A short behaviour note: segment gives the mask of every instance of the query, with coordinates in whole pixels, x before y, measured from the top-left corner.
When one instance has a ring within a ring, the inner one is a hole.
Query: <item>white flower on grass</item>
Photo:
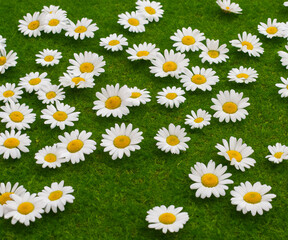
[[[58,33],[59,33],[64,29],[66,29],[68,19],[66,17],[66,12],[65,14],[59,11],[58,12],[49,14],[46,15],[43,21],[43,28],[45,33],[49,33],[52,32],[53,34]]]
[[[262,185],[259,181],[252,185],[250,182],[246,181],[245,183],[240,183],[240,185],[233,188],[235,189],[230,192],[232,196],[231,200],[231,204],[237,206],[236,211],[242,211],[244,215],[245,214],[250,211],[253,216],[255,216],[258,212],[259,216],[263,214],[263,210],[265,211],[269,211],[272,207],[271,203],[272,199],[276,197],[276,195],[274,194],[266,194],[271,190],[271,186],[265,185],[267,184]]]
[[[198,109],[197,112],[191,111],[191,115],[186,115],[185,124],[190,126],[192,130],[193,129],[198,128],[202,129],[205,126],[210,125],[211,116],[207,111],[200,109]]]
[[[258,24],[258,29],[259,33],[264,35],[268,38],[278,37],[282,37],[284,29],[282,24],[277,22],[277,19],[273,19],[273,22],[270,17],[269,19],[268,17],[267,24],[260,22],[259,26]]]
[[[44,27],[43,23],[44,15],[39,13],[40,12],[34,12],[34,14],[32,16],[30,13],[26,13],[28,14],[22,18],[24,18],[24,20],[19,20],[18,30],[25,35],[36,37],[41,35],[41,31],[42,31]]]
[[[218,143],[215,147],[219,150],[218,155],[223,156],[229,161],[231,165],[234,165],[237,170],[245,171],[245,168],[249,168],[255,164],[256,162],[255,160],[249,157],[254,151],[250,146],[246,146],[248,145],[244,143],[240,137],[238,140],[234,137],[231,136],[229,140],[229,144],[225,139],[222,139],[223,143],[223,145],[222,145]]]
[[[59,78],[60,84],[60,86],[75,88],[93,88],[95,84],[94,81],[93,74],[91,73],[85,73],[81,74],[78,76],[68,72],[69,73],[64,73],[64,76],[62,76]]]
[[[273,146],[269,145],[268,148],[271,154],[272,155],[268,155],[265,157],[269,159],[268,160],[274,163],[280,164],[283,160],[288,160],[288,147],[279,143],[275,143],[277,144]]]
[[[146,104],[146,103],[151,101],[151,99],[150,92],[145,89],[140,89],[136,87],[132,87],[134,88],[130,88],[131,95],[130,96],[128,100],[132,105],[133,106],[139,106],[141,104]]]
[[[166,108],[170,107],[171,108],[175,107],[174,106],[178,108],[182,102],[183,103],[184,103],[186,99],[183,95],[185,94],[185,91],[180,88],[176,88],[174,85],[172,88],[168,87],[164,88],[162,88],[162,91],[157,93],[158,95],[156,96],[157,100],[157,104],[158,103],[162,105],[165,105]]]
[[[143,132],[140,132],[138,128],[134,129],[133,130],[133,126],[131,123],[126,126],[123,122],[120,126],[117,124],[113,127],[109,129],[105,129],[107,134],[102,134],[101,146],[104,147],[104,152],[108,152],[112,156],[112,160],[116,160],[118,158],[122,159],[121,158],[125,155],[130,158],[130,151],[140,150],[140,146],[138,144],[143,140],[142,133]]]
[[[264,53],[264,49],[261,46],[262,44],[257,36],[250,33],[247,34],[246,31],[242,33],[242,37],[241,34],[238,34],[238,39],[236,40],[232,40],[230,41],[231,45],[239,49],[238,50],[238,51],[242,51],[249,54],[249,56],[259,57],[261,56],[259,55]]]
[[[204,163],[197,162],[191,169],[192,174],[188,174],[190,179],[196,183],[190,184],[190,189],[197,190],[195,196],[203,198],[210,198],[212,194],[216,197],[225,196],[225,190],[229,190],[227,184],[233,184],[234,182],[229,179],[232,175],[231,173],[226,173],[227,169],[227,166],[222,166],[222,164],[215,166],[215,162],[211,159],[206,166]]]
[[[123,50],[123,46],[128,46],[127,38],[123,37],[123,35],[122,34],[118,35],[115,32],[114,34],[110,34],[108,37],[104,38],[100,38],[100,46],[104,46],[105,49],[110,50],[113,52],[116,51],[121,51]]]
[[[145,24],[148,24],[148,21],[146,20],[144,15],[134,11],[130,13],[126,12],[118,15],[118,19],[117,23],[124,26],[124,30],[125,29],[129,28],[127,29],[131,32],[135,32],[137,33],[141,32],[145,32]]]
[[[67,161],[71,161],[72,164],[78,163],[81,161],[85,161],[85,154],[89,154],[93,153],[94,150],[96,150],[96,142],[93,140],[89,139],[93,133],[84,131],[79,132],[78,128],[70,133],[66,132],[64,133],[64,137],[60,135],[58,138],[61,142],[57,145],[60,149],[61,152],[62,150],[62,156],[66,158]]]
[[[94,38],[94,32],[98,30],[99,29],[96,25],[96,23],[92,23],[93,20],[92,19],[82,18],[81,20],[77,20],[77,23],[75,24],[71,21],[70,20],[65,29],[66,31],[65,36],[74,37],[74,38],[76,41],[79,37],[82,41],[85,37],[90,38]]]
[[[32,91],[37,91],[43,88],[45,89],[47,87],[51,85],[51,80],[47,78],[46,79],[47,73],[45,72],[39,75],[39,72],[32,72],[28,74],[27,73],[25,77],[20,78],[19,86],[22,88],[24,88],[28,93],[32,93]]]
[[[258,74],[256,70],[250,67],[248,68],[246,68],[242,66],[238,67],[240,68],[233,68],[229,71],[228,75],[229,81],[234,81],[237,83],[243,83],[247,84],[251,82],[256,82],[257,77],[258,79]]]
[[[173,47],[176,47],[176,51],[185,52],[191,51],[193,52],[198,51],[203,44],[202,41],[206,39],[205,38],[204,33],[202,33],[197,29],[192,30],[191,27],[187,27],[189,28],[182,28],[182,30],[178,29],[177,28],[177,32],[175,32],[173,36],[170,37],[171,40],[175,41],[174,45],[173,43]]]
[[[167,231],[172,232],[177,232],[184,227],[184,224],[189,220],[189,216],[187,212],[181,212],[183,208],[181,207],[175,208],[174,205],[170,205],[167,209],[167,207],[163,205],[159,206],[161,207],[157,206],[153,208],[146,212],[149,214],[146,216],[146,220],[149,224],[148,226],[149,228],[153,228],[157,230],[162,230],[166,235]]]
[[[131,55],[127,58],[132,61],[139,60],[149,60],[154,59],[156,55],[159,51],[161,49],[157,48],[156,49],[156,45],[151,43],[148,43],[148,45],[145,41],[143,44],[138,44],[140,45],[133,44],[133,48],[128,48],[126,51],[126,52]]]
[[[203,44],[198,47],[202,50],[202,51],[199,57],[203,59],[200,61],[203,63],[207,61],[209,62],[209,64],[215,63],[217,64],[222,62],[226,62],[226,59],[229,59],[229,56],[225,54],[229,52],[228,48],[225,47],[228,45],[224,44],[223,44],[219,46],[219,40],[214,40],[206,39],[206,46]]]
[[[282,65],[288,69],[288,53],[283,51],[278,51],[278,55],[281,57],[281,61],[280,59]],[[285,45],[286,50],[288,51],[288,45]]]
[[[41,64],[43,66],[51,66],[59,64],[59,60],[63,57],[62,56],[61,52],[58,52],[58,50],[43,49],[43,51],[39,51],[39,54],[36,54],[36,62],[37,64]]]
[[[217,99],[213,98],[211,99],[214,104],[210,107],[217,112],[212,117],[219,118],[219,122],[223,122],[225,120],[226,124],[227,123],[231,120],[232,122],[241,121],[241,120],[246,118],[246,115],[248,115],[248,111],[245,108],[250,105],[248,97],[244,98],[243,97],[243,92],[239,93],[235,92],[235,90],[231,89],[233,90],[220,91],[217,95]]]
[[[154,1],[150,2],[149,0],[138,0],[136,3],[136,8],[139,13],[144,15],[147,20],[151,22],[154,21],[158,22],[160,17],[161,19],[163,16],[164,11],[160,2],[156,2]]]
[[[81,112],[75,112],[75,107],[71,107],[67,104],[62,103],[58,101],[56,101],[56,107],[52,105],[48,105],[46,109],[41,110],[42,115],[40,117],[47,120],[43,123],[50,125],[51,129],[55,128],[57,126],[62,130],[64,130],[66,126],[74,126],[74,122],[79,120],[78,117],[80,113]]]
[[[0,72],[1,74],[5,73],[6,70],[10,67],[15,67],[17,64],[17,60],[16,62],[17,58],[18,60],[17,53],[12,50],[7,54],[5,49],[0,49]]]
[[[4,103],[9,102],[18,102],[18,99],[22,99],[21,94],[23,94],[23,92],[20,87],[16,87],[15,83],[7,83],[4,85],[0,86],[0,101],[3,101]]]
[[[70,193],[74,193],[74,189],[70,186],[64,186],[64,180],[63,180],[59,183],[55,182],[51,184],[51,187],[45,186],[41,193],[39,191],[38,195],[45,205],[44,208],[46,213],[48,213],[52,210],[55,214],[59,210],[64,212],[66,203],[73,203],[75,197]]]
[[[217,0],[216,2],[219,6],[225,13],[229,13],[242,14],[242,10],[239,5],[240,4],[234,3],[229,1],[231,0]]]
[[[155,74],[156,77],[166,77],[170,75],[171,77],[175,77],[178,79],[180,74],[184,71],[185,67],[187,67],[189,63],[189,59],[186,58],[185,54],[178,53],[174,53],[174,51],[170,49],[170,53],[166,48],[164,51],[164,55],[160,54],[162,53],[157,53],[155,57],[155,59],[151,59],[151,63],[154,65],[149,67],[151,73]]]
[[[64,15],[65,17],[67,14],[68,13],[64,10],[60,8],[60,6],[51,5],[48,7],[46,6],[45,5],[41,11],[43,14],[44,12],[45,17],[47,17],[47,15],[52,14],[60,13]]]
[[[282,98],[287,97],[288,97],[288,78],[286,79],[282,77],[281,78],[282,83],[278,83],[274,85],[279,88],[281,89],[277,92],[281,95]]]
[[[166,152],[166,153],[170,151],[173,154],[180,154],[180,150],[185,151],[189,146],[185,143],[189,141],[190,141],[190,137],[186,137],[186,135],[185,128],[181,128],[180,124],[176,126],[174,124],[170,123],[168,129],[164,128],[164,127],[159,130],[154,138],[157,142],[156,144],[159,149]]]
[[[59,87],[61,86],[55,85],[51,85],[37,91],[38,99],[44,104],[52,104],[56,102],[57,101],[62,101],[65,97],[65,92],[62,90],[64,89]]]
[[[1,35],[0,36],[0,50],[5,50],[6,44],[6,38],[2,38],[4,37]]]

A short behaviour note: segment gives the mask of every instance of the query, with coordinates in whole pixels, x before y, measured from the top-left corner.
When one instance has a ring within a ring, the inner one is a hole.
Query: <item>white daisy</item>
[[[139,60],[149,60],[154,59],[156,55],[159,51],[161,49],[157,48],[156,49],[156,45],[151,43],[148,43],[148,45],[145,41],[143,44],[138,44],[140,45],[133,44],[133,48],[128,48],[126,51],[126,52],[131,55],[127,58],[132,61]]]
[[[123,35],[122,34],[118,35],[115,32],[114,34],[110,34],[108,37],[104,38],[100,38],[100,46],[104,46],[105,49],[110,50],[113,52],[116,51],[121,51],[123,50],[123,46],[128,46],[127,38],[123,37]]]
[[[25,35],[28,35],[29,37],[33,36],[36,37],[41,35],[41,31],[42,31],[44,27],[43,23],[44,15],[39,13],[40,12],[34,12],[34,13],[32,16],[30,13],[26,13],[28,14],[22,18],[24,18],[24,20],[19,20],[18,30]]]
[[[166,48],[164,51],[164,56],[160,53],[156,53],[155,59],[151,59],[151,63],[155,66],[150,66],[150,72],[154,74],[155,74],[156,77],[166,77],[170,75],[172,77],[176,77],[178,80],[180,74],[184,71],[185,67],[187,67],[189,63],[189,59],[185,58],[185,54],[178,53],[174,53],[174,51],[170,49],[170,53]]]
[[[167,209],[164,205],[159,206],[161,207],[157,206],[153,208],[146,212],[149,214],[146,216],[146,220],[149,224],[148,227],[150,228],[154,228],[157,230],[162,230],[166,235],[167,231],[173,232],[177,232],[184,227],[184,224],[189,220],[189,216],[187,212],[181,212],[183,208],[181,207],[175,208],[174,205],[170,205]]]
[[[58,11],[55,13],[47,14],[44,19],[43,22],[43,28],[45,33],[49,33],[52,32],[53,34],[58,33],[59,33],[64,29],[66,29],[68,18],[67,20],[66,13],[65,14],[59,11]]]
[[[243,119],[245,119],[248,114],[247,110],[245,108],[250,105],[249,101],[248,103],[249,97],[243,98],[243,92],[239,93],[235,92],[235,90],[231,89],[233,90],[220,91],[217,95],[217,99],[213,98],[211,100],[216,105],[212,105],[211,108],[212,109],[216,111],[216,113],[214,113],[213,117],[218,118],[221,123],[225,120],[226,124],[227,123],[231,120],[233,122],[240,121]]]
[[[191,169],[192,174],[188,174],[190,179],[196,183],[191,184],[189,189],[197,189],[195,196],[197,197],[201,197],[202,199],[206,198],[210,198],[212,194],[216,197],[225,196],[225,190],[229,190],[227,184],[233,184],[234,182],[229,179],[232,175],[231,173],[226,173],[227,166],[222,166],[222,164],[215,166],[215,162],[211,159],[206,166],[205,164],[198,162],[194,165]]]
[[[150,92],[145,89],[140,89],[136,87],[132,87],[134,88],[130,88],[131,95],[130,96],[128,100],[132,105],[133,106],[139,106],[141,104],[146,104],[146,103],[151,101],[151,99]]]
[[[79,121],[78,117],[80,113],[81,112],[75,112],[75,107],[71,107],[67,104],[62,103],[58,101],[56,101],[56,107],[52,105],[47,105],[47,108],[41,111],[42,115],[40,117],[47,120],[43,123],[48,125],[50,124],[51,129],[55,128],[57,126],[62,130],[64,130],[66,126],[74,126],[74,121]]]
[[[270,17],[269,19],[268,17],[267,24],[260,22],[259,26],[258,24],[258,29],[259,33],[264,35],[268,38],[278,37],[282,37],[284,29],[282,25],[282,24],[277,22],[277,19],[273,19],[273,21],[272,22]]]
[[[239,49],[238,50],[238,51],[242,51],[249,54],[249,56],[260,57],[260,54],[263,54],[264,50],[261,46],[262,44],[263,43],[259,42],[259,38],[255,35],[253,35],[250,33],[243,32],[242,35],[242,37],[239,33],[238,36],[239,39],[230,41],[231,45]]]
[[[288,97],[288,78],[286,79],[282,77],[281,78],[282,83],[278,83],[274,85],[279,88],[281,89],[277,92],[281,95],[282,98],[287,97]]]
[[[156,96],[157,100],[157,104],[158,103],[162,105],[165,105],[166,108],[171,107],[169,108],[173,108],[175,105],[177,108],[179,107],[181,103],[185,102],[186,98],[183,96],[185,93],[185,91],[180,88],[176,88],[174,85],[172,88],[168,87],[164,88],[162,88],[162,91],[157,93],[158,95]]]
[[[15,83],[7,83],[4,85],[0,86],[0,101],[3,101],[4,103],[9,102],[18,102],[18,99],[22,99],[21,94],[23,94],[23,92],[20,87],[16,87]]]
[[[284,160],[288,160],[288,147],[280,143],[276,143],[276,145],[274,146],[269,145],[268,148],[271,154],[272,155],[267,155],[266,158],[270,161],[278,164]]]
[[[69,86],[72,88],[76,87],[77,88],[93,88],[95,84],[94,81],[93,74],[91,73],[85,73],[81,74],[78,76],[68,72],[69,73],[63,73],[64,75],[59,78],[60,84],[60,86],[69,87]]]
[[[233,205],[237,205],[237,211],[242,211],[244,215],[248,212],[252,212],[251,213],[254,217],[257,213],[261,215],[263,214],[263,210],[265,211],[269,211],[272,207],[271,203],[272,199],[276,197],[276,195],[274,194],[266,194],[271,190],[271,186],[265,185],[267,184],[262,185],[259,181],[252,185],[250,182],[246,181],[245,183],[240,183],[240,185],[233,188],[235,189],[230,192],[232,196],[231,201],[232,206]]]
[[[63,57],[62,56],[61,52],[58,52],[58,50],[43,49],[43,51],[39,51],[39,54],[36,54],[36,62],[37,64],[41,64],[43,66],[51,66],[59,64],[59,60]]]
[[[0,73],[3,74],[7,68],[8,69],[10,67],[15,67],[17,64],[17,60],[16,62],[17,58],[18,60],[17,53],[12,50],[7,54],[5,49],[0,49]]]
[[[139,32],[145,32],[145,24],[148,24],[148,21],[146,20],[144,15],[137,12],[132,11],[131,13],[126,12],[118,15],[118,19],[117,23],[124,26],[124,29],[128,29],[130,32],[134,32],[138,33]]]
[[[249,168],[255,164],[256,162],[255,160],[249,157],[254,151],[250,146],[246,146],[248,145],[244,143],[240,137],[238,140],[234,137],[231,136],[229,140],[229,144],[225,139],[222,139],[224,145],[218,144],[215,147],[221,152],[218,152],[218,155],[223,156],[229,161],[231,165],[234,165],[237,170],[245,171],[245,168]]]
[[[210,86],[216,85],[217,82],[219,82],[219,77],[215,75],[216,73],[212,68],[208,68],[208,69],[203,68],[199,69],[201,68],[197,66],[196,67],[192,67],[192,71],[191,71],[187,68],[185,68],[182,75],[180,75],[180,81],[186,89],[186,91],[194,91],[197,89],[199,89],[203,91],[207,91],[205,90],[211,91],[212,87]]]
[[[47,73],[45,72],[39,75],[39,72],[32,72],[28,74],[27,73],[25,77],[20,78],[19,86],[25,89],[27,93],[32,93],[32,91],[36,91],[36,92],[41,89],[45,89],[45,88],[50,86],[51,84],[51,80],[47,78],[46,79]]]
[[[164,11],[160,2],[156,2],[154,1],[150,2],[149,0],[138,0],[136,3],[136,8],[139,13],[144,15],[147,20],[151,22],[154,21],[158,22],[160,17],[161,19],[163,16]]]
[[[89,139],[92,134],[91,132],[81,131],[80,133],[78,129],[76,129],[69,134],[68,132],[64,132],[64,137],[62,136],[58,136],[58,137],[61,142],[57,144],[59,145],[58,146],[62,152],[62,156],[66,158],[67,161],[71,161],[72,163],[73,164],[78,163],[81,161],[85,161],[85,157],[84,154],[91,154],[96,148],[96,142],[93,140]]]
[[[219,40],[214,40],[206,39],[206,47],[204,44],[199,46],[199,47],[202,51],[199,57],[202,58],[201,62],[203,63],[207,61],[211,64],[214,63],[219,64],[217,63],[226,62],[226,59],[229,59],[229,56],[225,54],[229,52],[228,48],[225,47],[228,45],[224,44],[223,43],[220,47],[219,45]]]
[[[112,156],[112,160],[116,160],[118,158],[122,159],[121,158],[125,155],[130,158],[130,151],[140,150],[140,146],[138,145],[143,139],[142,134],[144,133],[140,132],[138,128],[134,129],[133,130],[133,126],[130,122],[127,127],[123,122],[120,127],[118,124],[114,124],[116,126],[109,129],[105,129],[107,134],[102,134],[101,146],[104,147],[104,152],[108,152]]]
[[[98,30],[99,29],[96,25],[96,23],[92,23],[93,20],[92,19],[82,18],[81,20],[77,20],[77,23],[75,24],[71,21],[68,22],[70,23],[66,26],[65,30],[66,30],[65,36],[74,37],[74,38],[76,41],[79,37],[82,41],[85,37],[89,38],[93,38],[94,36],[94,32]]]
[[[45,186],[42,192],[38,193],[39,198],[45,203],[45,204],[44,208],[46,213],[49,213],[51,210],[55,213],[57,213],[57,210],[64,211],[66,203],[73,203],[75,197],[70,193],[74,193],[74,189],[70,186],[64,186],[64,180],[63,180],[59,183],[55,182],[51,184],[51,187]]]
[[[242,10],[239,5],[240,4],[234,3],[229,1],[231,0],[217,0],[216,2],[219,6],[225,13],[229,13],[242,14]]]
[[[62,101],[64,98],[65,100],[65,92],[62,90],[64,89],[59,87],[61,86],[55,85],[51,85],[37,91],[38,99],[44,104],[52,104],[56,102],[57,101]]]
[[[278,55],[281,57],[281,61],[280,59],[282,65],[288,69],[288,53],[283,51],[278,51]],[[288,51],[288,45],[285,45],[286,50]]]
[[[6,38],[3,38],[1,34],[0,37],[0,50],[4,50],[6,46]]]
[[[190,126],[192,130],[193,129],[198,128],[202,129],[205,126],[210,125],[211,116],[207,111],[200,109],[198,109],[197,112],[191,111],[191,115],[186,115],[185,124]]]
[[[187,27],[189,28],[182,28],[182,32],[179,28],[170,39],[176,42],[173,45],[173,47],[176,47],[176,51],[186,52],[190,51],[194,52],[199,50],[201,45],[203,45],[202,41],[206,39],[205,38],[204,33],[202,33],[197,29],[192,30],[191,27]]]
[[[245,68],[242,66],[238,67],[240,68],[233,68],[229,71],[228,75],[229,81],[234,81],[237,83],[245,83],[247,84],[251,82],[256,82],[257,77],[258,79],[258,74],[256,70],[250,67],[249,68]]]
[[[176,126],[174,124],[170,123],[168,129],[164,128],[164,127],[159,130],[154,138],[157,142],[156,144],[159,149],[166,152],[166,153],[170,151],[173,154],[180,154],[180,150],[186,151],[187,147],[188,149],[190,147],[185,143],[189,141],[190,141],[190,137],[186,137],[186,135],[185,128],[181,128],[180,124]]]
[[[288,7],[288,1],[287,1],[282,4],[286,7]]]
[[[68,13],[64,10],[59,7],[61,6],[50,5],[49,7],[45,6],[44,5],[43,9],[40,11],[45,14],[46,18],[48,16],[46,15],[60,13],[64,15],[65,17],[67,14]]]

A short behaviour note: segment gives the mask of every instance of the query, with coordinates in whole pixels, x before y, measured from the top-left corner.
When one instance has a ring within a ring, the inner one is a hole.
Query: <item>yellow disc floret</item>
[[[0,196],[0,204],[2,205],[6,204],[7,201],[12,200],[14,199],[10,198],[10,195],[14,193],[12,192],[6,192],[1,195]]]
[[[220,55],[219,51],[215,50],[210,50],[209,49],[208,54],[211,58],[216,58]]]
[[[177,96],[177,94],[175,93],[168,93],[167,95],[166,93],[166,98],[172,100],[176,98]]]
[[[18,122],[22,122],[24,118],[24,116],[21,112],[17,111],[15,111],[11,113],[10,114],[9,116],[12,121],[18,123]]]
[[[194,120],[195,123],[199,123],[205,120],[203,119],[205,118],[199,117]]]
[[[73,153],[77,152],[81,150],[84,144],[81,140],[77,139],[70,141],[67,146],[67,150],[71,153]]]
[[[272,35],[277,33],[278,31],[279,30],[275,27],[271,26],[272,27],[268,27],[266,30],[266,31],[268,34],[272,34]]]
[[[109,97],[105,102],[105,107],[112,110],[113,109],[115,109],[121,106],[121,102],[122,102],[120,97],[118,96],[112,96],[114,97]]]
[[[159,216],[159,221],[164,224],[168,225],[169,224],[173,224],[176,220],[176,216],[174,214],[170,213],[164,213]]]
[[[164,72],[168,72],[177,70],[177,64],[175,62],[171,61],[168,61],[164,63],[163,66],[163,70]]]
[[[131,98],[135,98],[133,99],[138,98],[142,95],[140,92],[132,92],[132,93],[130,97]]]
[[[129,24],[133,26],[138,26],[140,24],[138,19],[134,18],[129,18],[128,21]]]
[[[254,47],[253,46],[250,42],[244,41],[240,44],[242,44],[242,46],[246,46],[247,48],[247,50],[253,50]]]
[[[46,62],[50,62],[54,60],[54,56],[50,55],[48,55],[44,57],[44,59]]]
[[[243,78],[247,79],[249,76],[250,75],[243,73],[241,73],[235,76],[238,78]]]
[[[249,192],[245,194],[243,198],[243,200],[247,202],[247,203],[254,204],[261,202],[262,197],[261,194],[260,194],[257,192]]]
[[[71,81],[75,83],[75,85],[78,85],[80,81],[84,81],[85,83],[85,79],[81,77],[74,77],[74,79],[73,77]]]
[[[41,81],[41,79],[39,78],[34,78],[30,80],[29,79],[29,84],[32,85],[38,85]]]
[[[80,66],[80,71],[83,73],[87,72],[89,73],[93,71],[94,69],[94,65],[92,63],[86,62],[84,64],[83,62]]]
[[[59,190],[58,190],[51,192],[48,197],[49,200],[51,201],[55,201],[59,199],[63,196],[63,192]]]
[[[108,45],[113,46],[117,45],[121,42],[117,40],[112,40],[110,41],[109,41]]]
[[[28,202],[24,202],[19,205],[17,211],[18,209],[18,212],[24,215],[27,215],[33,211],[35,207],[34,206],[32,203]]]
[[[77,33],[83,33],[87,31],[87,28],[84,26],[80,26],[74,29],[76,30],[73,30]]]
[[[8,90],[4,92],[3,95],[3,96],[7,98],[11,97],[16,93],[12,92],[14,91]]]
[[[55,162],[57,160],[57,156],[56,155],[52,153],[48,153],[44,158],[45,161],[51,163],[51,162]]]
[[[149,54],[149,52],[147,51],[138,51],[136,55],[139,57],[148,56]]]
[[[3,145],[7,148],[12,149],[12,148],[16,148],[20,143],[20,141],[16,138],[15,138],[11,137],[13,138],[8,138],[5,140]]]
[[[58,111],[53,114],[53,118],[58,121],[65,121],[67,119],[68,115],[63,111]]]
[[[236,104],[232,102],[227,102],[223,104],[222,108],[225,113],[232,114],[236,112],[237,112],[238,108],[237,104]]]
[[[31,30],[35,30],[40,26],[40,22],[37,20],[35,21],[33,21],[28,24],[28,29]]]
[[[57,19],[51,19],[48,23],[49,26],[56,26],[61,22]]]
[[[184,36],[182,39],[182,43],[185,45],[193,45],[195,42],[195,38],[191,36]]]
[[[242,156],[240,152],[234,150],[230,150],[226,152],[228,155],[231,161],[233,158],[236,159],[237,162],[241,162],[242,158]]]
[[[166,143],[172,146],[174,146],[180,143],[180,141],[177,136],[173,135],[171,135],[166,138]]]
[[[46,93],[46,98],[49,99],[55,98],[57,94],[53,91],[50,91]]]
[[[200,85],[206,82],[207,81],[205,77],[204,76],[199,74],[196,74],[192,76],[191,81],[196,84],[199,85]]]
[[[156,10],[153,8],[149,6],[148,6],[144,8],[146,9],[145,10],[148,14],[153,15],[156,13]]]
[[[128,136],[122,135],[118,136],[113,140],[113,142],[114,146],[118,148],[122,148],[121,149],[126,147],[130,145],[131,140]]]
[[[283,152],[276,152],[274,155],[275,158],[280,159],[283,154]]]
[[[214,174],[210,173],[206,173],[208,174],[204,174],[201,178],[201,183],[206,187],[210,188],[214,187],[218,185],[219,181],[218,177]]]
[[[5,56],[1,56],[0,59],[0,66],[4,65],[5,64],[7,59],[6,58]]]

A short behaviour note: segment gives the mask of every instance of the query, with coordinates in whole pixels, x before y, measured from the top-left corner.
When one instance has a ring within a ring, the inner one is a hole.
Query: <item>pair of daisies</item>
[[[75,190],[70,186],[64,186],[64,182],[63,180],[59,183],[56,182],[52,183],[50,187],[45,186],[43,190],[37,194],[35,193],[31,194],[21,185],[20,187],[18,182],[12,186],[10,182],[0,184],[0,217],[4,217],[6,219],[11,219],[11,223],[15,225],[18,221],[26,226],[30,226],[30,222],[34,222],[36,218],[41,219],[44,212],[48,213],[52,210],[55,214],[59,210],[64,212],[66,203],[73,203],[75,198],[72,194]]]
[[[17,53],[12,50],[10,50],[7,54],[6,49],[6,38],[3,38],[1,34],[0,36],[0,74],[4,74],[6,70],[10,67],[15,67],[17,63],[16,59],[17,60],[18,58]]]

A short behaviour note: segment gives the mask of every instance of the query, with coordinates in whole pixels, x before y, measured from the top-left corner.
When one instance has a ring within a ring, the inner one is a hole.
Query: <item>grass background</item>
[[[12,225],[9,220],[0,219],[0,239],[176,239],[287,239],[286,227],[287,219],[287,162],[275,165],[264,158],[269,153],[267,146],[279,142],[287,145],[287,99],[282,99],[275,84],[280,82],[280,77],[288,77],[287,71],[281,64],[276,51],[285,50],[286,39],[267,39],[257,31],[258,22],[266,22],[268,17],[286,23],[288,9],[284,7],[282,1],[260,0],[255,1],[237,0],[243,10],[243,15],[225,15],[213,0],[198,1],[194,0],[163,0],[164,17],[157,23],[153,22],[146,26],[146,32],[137,34],[130,33],[117,23],[117,15],[126,11],[130,12],[135,10],[135,1],[131,0],[51,1],[20,0],[10,1],[0,0],[1,21],[0,34],[7,39],[7,51],[12,49],[17,52],[19,58],[17,66],[0,75],[0,83],[11,82],[19,83],[19,78],[30,72],[46,72],[54,84],[59,84],[58,79],[65,72],[74,53],[90,51],[103,55],[106,62],[105,72],[95,79],[96,86],[92,89],[65,89],[66,95],[65,103],[75,107],[81,113],[78,121],[74,127],[68,127],[63,131],[56,129],[51,130],[40,117],[41,110],[45,107],[34,94],[24,93],[20,103],[27,103],[37,115],[37,119],[26,132],[32,140],[29,153],[23,153],[21,159],[0,159],[0,182],[20,182],[30,193],[39,192],[46,186],[50,186],[52,182],[65,180],[65,185],[73,186],[75,199],[74,204],[67,204],[65,212],[45,214],[28,228],[20,224]],[[177,109],[168,109],[156,103],[156,94],[165,86],[183,86],[178,80],[170,77],[164,78],[155,78],[149,71],[150,62],[130,62],[125,51],[112,53],[99,46],[100,38],[115,32],[128,38],[129,46],[145,42],[155,43],[161,50],[171,49],[173,43],[169,38],[178,29],[190,26],[198,29],[211,39],[220,39],[220,43],[228,45],[230,59],[225,63],[216,65],[202,64],[198,56],[200,52],[185,54],[190,60],[189,66],[212,67],[220,77],[220,81],[211,92],[186,92],[186,101]],[[244,215],[230,204],[230,187],[225,197],[205,199],[197,199],[189,187],[192,182],[189,178],[190,168],[198,161],[207,163],[211,158],[219,164],[230,165],[225,159],[217,155],[215,145],[231,136],[240,137],[255,150],[253,156],[257,163],[254,168],[244,172],[238,171],[232,166],[228,166],[228,172],[233,173],[234,186],[244,181],[259,182],[272,186],[272,192],[278,196],[272,201],[273,209],[262,216]],[[64,33],[54,35],[42,33],[41,37],[30,38],[21,34],[17,28],[18,20],[28,13],[39,11],[50,4],[59,5],[68,12],[68,18],[75,22],[83,17],[91,18],[100,28],[93,39],[75,40],[64,36]],[[87,157],[85,161],[75,165],[68,163],[57,169],[44,169],[35,163],[34,155],[41,148],[58,142],[58,135],[63,135],[64,131],[70,132],[75,129],[94,132],[91,138],[97,142],[97,150]],[[185,115],[200,108],[213,112],[210,108],[212,104],[211,99],[221,90],[235,89],[250,98],[249,115],[244,121],[233,123],[219,123],[217,119],[212,119],[211,124],[202,130],[192,130],[184,125]],[[109,84],[117,83],[149,89],[152,97],[151,103],[132,108],[129,114],[121,119],[97,117],[92,109],[96,91]],[[112,161],[108,153],[104,153],[100,143],[102,134],[116,123],[131,123],[143,132],[144,139],[141,144],[141,150],[132,153],[131,157]],[[184,228],[177,233],[164,235],[160,230],[148,229],[145,219],[147,210],[163,204],[167,205],[183,206],[190,217]],[[166,154],[157,149],[154,137],[159,128],[168,126],[171,122],[186,128],[188,135],[191,139],[188,150],[178,155]],[[266,52],[259,58],[255,58],[239,52],[229,44],[230,40],[237,38],[237,34],[245,31],[258,35]],[[257,82],[245,85],[228,82],[227,75],[230,68],[242,66],[255,68],[259,74]],[[63,57],[59,65],[52,67],[43,67],[35,63],[35,54],[44,48],[57,49],[62,52]],[[4,132],[5,124],[1,123],[0,131]]]

